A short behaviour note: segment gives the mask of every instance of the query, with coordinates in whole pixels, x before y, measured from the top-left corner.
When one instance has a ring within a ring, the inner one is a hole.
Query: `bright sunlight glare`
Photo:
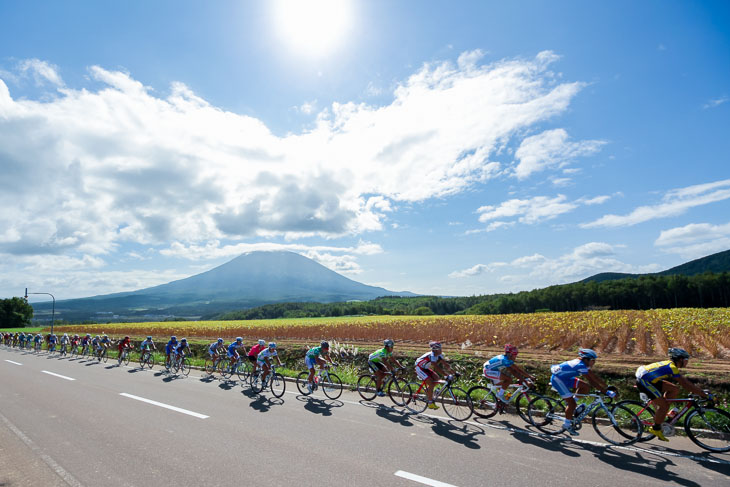
[[[277,34],[290,49],[304,55],[315,57],[327,55],[337,48],[351,25],[353,13],[352,0],[275,0],[274,5],[274,18]]]

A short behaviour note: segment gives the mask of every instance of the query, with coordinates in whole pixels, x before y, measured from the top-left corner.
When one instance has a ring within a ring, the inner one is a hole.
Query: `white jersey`
[[[272,351],[268,348],[266,348],[259,353],[257,357],[258,362],[259,361],[264,362],[266,358],[268,358],[278,356],[278,354],[276,350]]]

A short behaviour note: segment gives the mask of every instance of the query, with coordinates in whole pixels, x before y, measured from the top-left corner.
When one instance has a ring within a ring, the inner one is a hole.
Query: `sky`
[[[465,1],[319,0],[215,1],[0,1],[0,299],[40,291],[64,299],[146,288],[203,272],[253,250],[287,250],[300,253],[354,280],[395,291],[454,296],[520,291],[576,281],[600,272],[655,272],[730,248],[730,8],[728,1]]]

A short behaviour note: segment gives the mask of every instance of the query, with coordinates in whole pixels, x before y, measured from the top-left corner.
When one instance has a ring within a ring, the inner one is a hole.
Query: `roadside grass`
[[[47,327],[26,327],[24,328],[0,328],[0,332],[7,333],[7,332],[14,333],[22,333],[20,332],[27,333],[36,333],[40,331],[45,329]]]

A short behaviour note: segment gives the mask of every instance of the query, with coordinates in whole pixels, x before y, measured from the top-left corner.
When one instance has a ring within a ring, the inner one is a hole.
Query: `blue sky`
[[[466,295],[525,290],[578,280],[601,271],[652,272],[730,248],[730,4],[726,2],[570,2],[287,1],[23,2],[0,0],[0,297],[21,295],[25,287],[63,299],[143,288],[200,273],[250,250],[293,250],[363,283],[426,294]]]

